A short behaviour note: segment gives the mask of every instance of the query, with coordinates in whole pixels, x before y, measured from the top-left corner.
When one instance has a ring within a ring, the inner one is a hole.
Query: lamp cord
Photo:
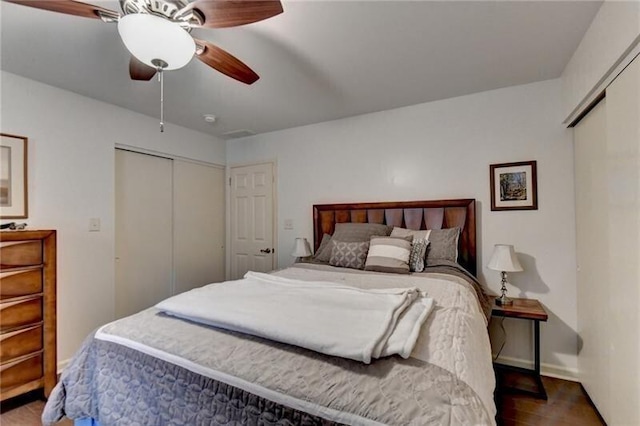
[[[504,337],[503,341],[497,353],[493,359],[493,361],[496,361],[499,357],[506,343],[506,339],[507,335],[506,330],[504,327],[504,322],[505,318],[504,315],[501,319],[500,323],[500,327],[503,333]]]

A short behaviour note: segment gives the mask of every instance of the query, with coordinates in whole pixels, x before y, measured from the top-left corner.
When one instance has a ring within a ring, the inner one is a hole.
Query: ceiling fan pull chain
[[[158,76],[160,83],[160,131],[164,133],[164,85],[163,70],[160,66],[158,69]]]
[[[160,131],[164,133],[164,79],[163,75],[164,73],[164,69],[168,66],[167,62],[160,59],[154,59],[150,62],[156,67],[160,84]]]

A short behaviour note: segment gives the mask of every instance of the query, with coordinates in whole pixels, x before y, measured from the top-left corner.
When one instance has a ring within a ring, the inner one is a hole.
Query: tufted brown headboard
[[[336,223],[350,222],[361,223],[378,223],[418,230],[423,229],[437,229],[458,227],[462,229],[459,241],[459,252],[458,261],[464,268],[475,276],[477,271],[476,266],[476,234],[475,199],[457,199],[451,200],[392,202],[362,203],[328,204],[313,205],[314,227],[314,247],[317,251],[324,233],[333,234]]]

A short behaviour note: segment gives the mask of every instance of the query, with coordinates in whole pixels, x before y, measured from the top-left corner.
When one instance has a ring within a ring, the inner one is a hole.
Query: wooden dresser
[[[0,231],[0,401],[37,389],[43,388],[47,398],[56,383],[57,376],[56,355],[56,230],[38,230],[36,231]]]

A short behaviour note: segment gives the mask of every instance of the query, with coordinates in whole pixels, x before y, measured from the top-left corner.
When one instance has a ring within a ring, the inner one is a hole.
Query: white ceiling
[[[559,77],[601,4],[601,1],[470,1],[354,1],[285,1],[283,14],[262,22],[234,28],[194,31],[194,35],[219,45],[252,67],[261,77],[253,86],[247,86],[223,75],[194,60],[183,69],[165,73],[165,121],[219,136],[230,131],[245,129],[260,133],[442,99],[509,86]],[[155,117],[159,116],[159,86],[155,78],[150,82],[133,82],[128,77],[129,54],[119,38],[116,26],[95,20],[53,13],[1,2],[1,69]],[[214,113],[219,119],[213,126],[203,121],[202,114]],[[119,11],[118,3],[113,1],[90,2]]]

